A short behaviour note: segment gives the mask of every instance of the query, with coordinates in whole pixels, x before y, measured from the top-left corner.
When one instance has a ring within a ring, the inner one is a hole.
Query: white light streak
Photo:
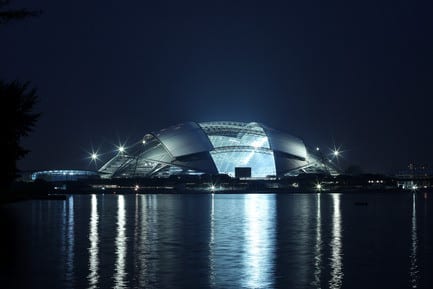
[[[269,196],[253,194],[246,196],[245,205],[246,226],[245,230],[246,236],[246,250],[244,263],[245,273],[247,275],[246,284],[246,288],[271,288],[272,282],[273,262],[274,246],[271,242],[274,240],[275,228],[273,227],[274,217],[269,214],[270,210],[270,205],[271,199],[268,199]]]
[[[97,207],[97,198],[95,194],[93,194],[91,200],[91,213],[89,227],[89,236],[90,246],[88,250],[89,252],[89,270],[90,272],[87,278],[89,281],[89,288],[97,288],[98,286],[99,275],[98,274],[99,258],[98,253],[99,249],[98,244],[99,244],[98,225],[99,219]]]
[[[126,229],[125,206],[124,196],[119,194],[118,198],[117,227],[117,235],[115,240],[116,254],[116,262],[115,267],[114,282],[115,288],[127,288],[126,279],[127,274],[125,270],[126,244],[126,238],[125,233]]]
[[[332,230],[331,251],[331,279],[329,283],[329,288],[334,289],[341,288],[343,279],[343,272],[342,265],[343,267],[342,258],[342,225],[340,203],[340,194],[332,194],[333,208],[333,217]]]
[[[316,235],[314,261],[314,279],[312,283],[315,289],[316,288],[321,288],[322,260],[322,247],[323,241],[322,243],[321,228],[321,194],[316,194],[317,199],[316,212]]]

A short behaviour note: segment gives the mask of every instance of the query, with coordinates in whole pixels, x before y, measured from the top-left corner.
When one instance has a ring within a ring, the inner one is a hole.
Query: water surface
[[[401,194],[301,194],[279,195],[270,194],[220,195],[71,195],[66,201],[31,201],[8,205],[1,208],[2,232],[1,281],[5,288],[433,288],[433,212],[433,196],[420,192]]]

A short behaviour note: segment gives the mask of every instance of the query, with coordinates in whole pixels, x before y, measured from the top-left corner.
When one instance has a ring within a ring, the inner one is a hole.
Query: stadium
[[[247,123],[241,122],[219,121],[217,122],[188,122],[175,125],[146,135],[128,148],[119,150],[117,154],[100,168],[99,172],[102,178],[167,177],[177,175],[225,174],[234,177],[267,178],[278,178],[288,176],[296,176],[300,174],[321,173],[335,175],[339,172],[322,156],[316,151],[308,148],[300,138],[270,128],[263,124],[254,122]]]

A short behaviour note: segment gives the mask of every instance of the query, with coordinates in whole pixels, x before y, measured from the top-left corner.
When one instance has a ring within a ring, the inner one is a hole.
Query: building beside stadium
[[[97,179],[100,177],[98,173],[94,171],[84,170],[58,169],[60,170],[45,170],[35,171],[30,173],[30,181],[42,180],[50,182],[78,181],[81,180]]]
[[[253,122],[249,123],[222,121],[220,122],[186,122],[147,134],[133,145],[121,150],[98,170],[102,178],[110,178],[166,177],[176,175],[225,174],[235,177],[270,178],[290,176],[296,176],[303,173],[324,173],[334,175],[338,174],[337,170],[325,159],[314,150],[309,149],[300,138],[278,131],[260,123]]]

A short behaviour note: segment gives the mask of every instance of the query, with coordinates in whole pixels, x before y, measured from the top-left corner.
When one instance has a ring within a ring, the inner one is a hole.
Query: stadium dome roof
[[[227,174],[231,176],[235,176],[235,168],[242,167],[251,168],[251,177],[269,177],[295,175],[302,173],[315,173],[320,172],[337,173],[334,169],[322,162],[320,157],[309,151],[301,139],[285,133],[272,129],[262,124],[254,122],[249,123],[225,121],[199,123],[189,122],[179,124],[154,132],[145,135],[143,139],[118,154],[102,166],[99,171],[103,177],[114,178],[149,177],[154,176],[159,177],[184,174]]]

